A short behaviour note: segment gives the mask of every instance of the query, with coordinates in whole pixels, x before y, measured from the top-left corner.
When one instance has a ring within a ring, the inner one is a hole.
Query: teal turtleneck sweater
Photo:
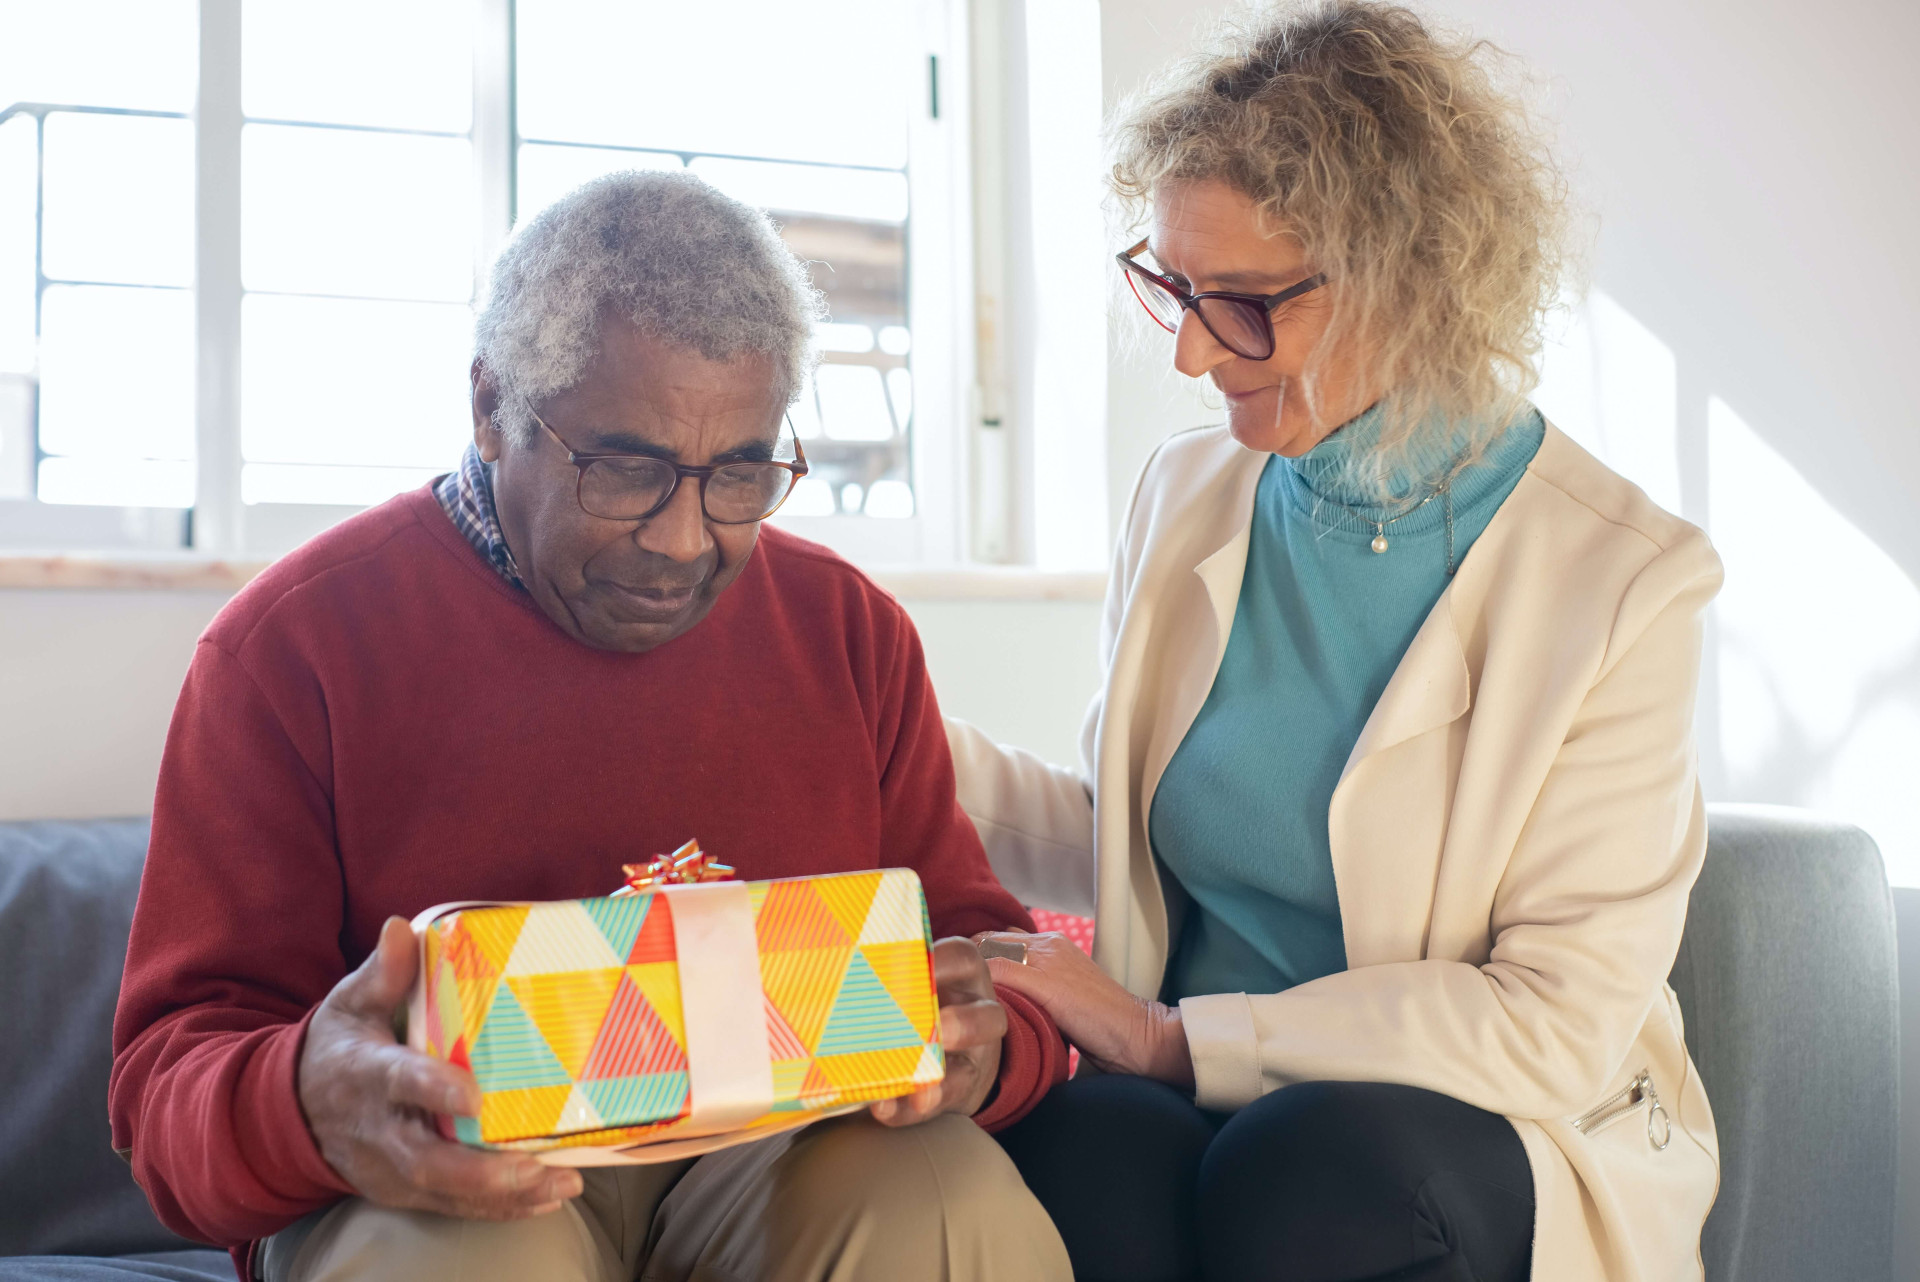
[[[1460,450],[1459,436],[1440,438],[1389,481],[1401,501],[1376,506],[1341,475],[1350,453],[1372,447],[1381,430],[1377,408],[1348,423],[1300,458],[1270,457],[1258,481],[1246,565],[1229,641],[1208,698],[1170,761],[1154,795],[1148,827],[1154,852],[1192,900],[1164,981],[1163,1000],[1223,992],[1271,993],[1346,969],[1346,959],[1327,828],[1330,801],[1353,745],[1415,634],[1447,586],[1447,502],[1440,496],[1386,526],[1387,552],[1373,552],[1374,525],[1428,494]],[[1543,419],[1529,410],[1450,484],[1455,566],[1520,480],[1544,437]]]

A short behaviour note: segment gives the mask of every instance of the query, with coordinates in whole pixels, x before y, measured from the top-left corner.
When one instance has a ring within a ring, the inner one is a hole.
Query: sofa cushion
[[[172,1251],[194,1246],[161,1227],[125,1163],[112,1152],[106,1107],[111,1027],[147,839],[145,820],[0,824],[0,1016],[8,1049],[0,1064],[0,1255],[112,1255]]]
[[[65,1255],[0,1258],[0,1282],[232,1282],[235,1275],[233,1261],[226,1252],[203,1249],[110,1258]]]
[[[1720,1141],[1722,1184],[1702,1237],[1707,1277],[1772,1282],[1831,1277],[1867,1282],[1891,1277],[1899,1070],[1896,967],[1891,900],[1879,852],[1866,832],[1799,811],[1771,807],[1711,806],[1707,860],[1692,895],[1687,926],[1671,978],[1686,1022],[1686,1038],[1711,1102]]]

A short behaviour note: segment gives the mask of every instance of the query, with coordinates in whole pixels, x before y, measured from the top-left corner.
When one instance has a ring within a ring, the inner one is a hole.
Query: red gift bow
[[[627,883],[615,894],[640,893],[670,884],[694,884],[712,882],[733,878],[736,871],[733,867],[720,862],[701,850],[696,839],[688,842],[671,854],[657,856],[646,864],[626,864],[621,867]]]

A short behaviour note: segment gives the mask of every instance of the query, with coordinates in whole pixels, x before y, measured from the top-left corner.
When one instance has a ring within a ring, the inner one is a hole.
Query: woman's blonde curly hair
[[[1387,481],[1421,432],[1468,427],[1468,461],[1519,413],[1533,384],[1543,315],[1555,300],[1563,261],[1565,185],[1528,110],[1499,80],[1501,54],[1490,45],[1436,35],[1410,8],[1367,0],[1307,0],[1254,11],[1223,26],[1213,47],[1173,67],[1122,109],[1115,131],[1111,185],[1130,227],[1144,226],[1154,194],[1173,184],[1217,179],[1251,198],[1271,232],[1297,236],[1315,269],[1330,276],[1333,318],[1304,373],[1309,403],[1317,406],[1317,380],[1329,353],[1357,336],[1371,352],[1369,375],[1383,393],[1381,447],[1356,463],[1362,481],[1387,498]]]

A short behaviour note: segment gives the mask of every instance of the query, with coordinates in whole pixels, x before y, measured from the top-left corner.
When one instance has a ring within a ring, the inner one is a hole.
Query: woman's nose
[[[1179,372],[1189,377],[1199,378],[1234,357],[1210,332],[1192,309],[1186,309],[1175,335],[1174,365]]]

